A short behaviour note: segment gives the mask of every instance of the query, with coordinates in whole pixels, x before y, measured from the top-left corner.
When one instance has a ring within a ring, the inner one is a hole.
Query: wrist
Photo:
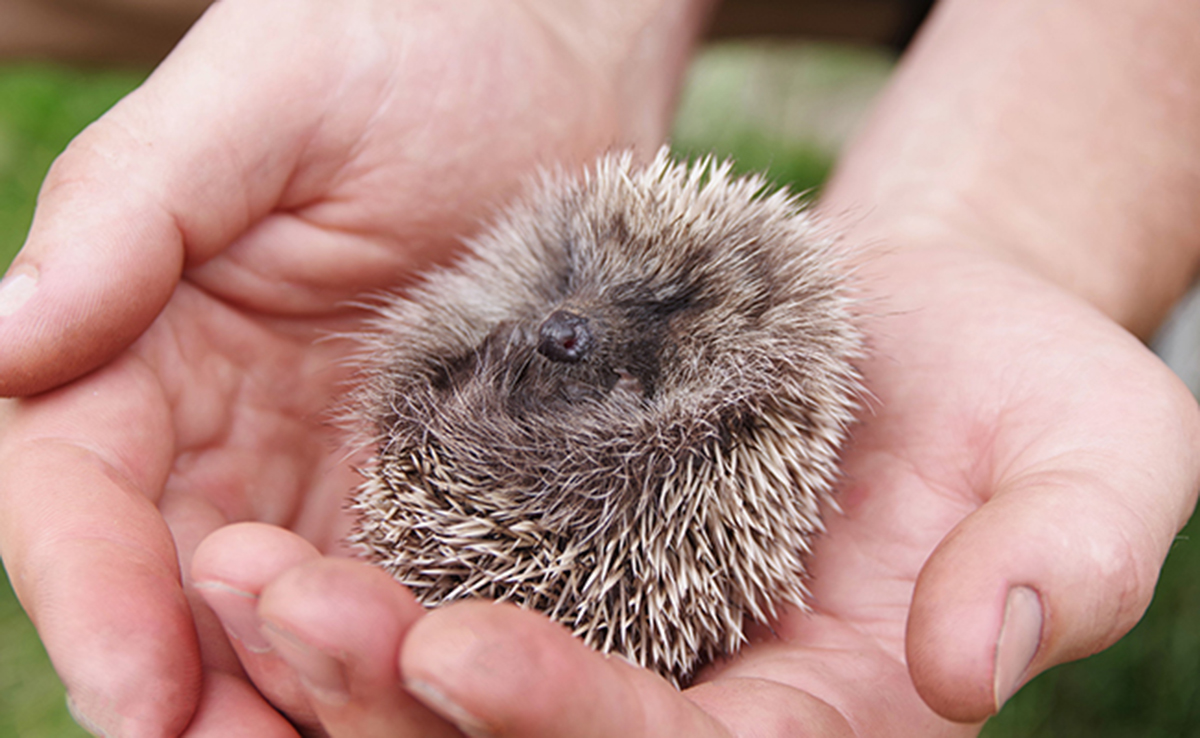
[[[829,212],[866,213],[855,234],[877,239],[933,231],[954,248],[979,249],[1009,261],[1085,299],[1136,334],[1147,337],[1188,287],[1200,261],[1200,215],[1193,205],[1200,197],[1200,93],[1182,79],[1200,64],[1200,52],[1187,40],[1200,31],[1200,16],[1167,0],[1154,0],[1136,5],[1069,0],[1049,6],[1030,0],[999,4],[973,0],[943,0],[894,78],[870,123],[840,164],[822,202]]]
[[[565,49],[571,49],[598,83],[608,89],[618,126],[616,146],[632,147],[650,156],[666,140],[675,110],[675,105],[690,58],[715,5],[716,0],[559,0],[523,0],[522,5],[557,37]]]

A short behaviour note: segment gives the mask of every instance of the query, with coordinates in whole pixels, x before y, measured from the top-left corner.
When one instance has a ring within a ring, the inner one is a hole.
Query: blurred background
[[[845,5],[873,6],[878,13],[859,34],[858,45],[770,40],[719,40],[708,45],[693,63],[671,144],[683,157],[714,153],[735,158],[742,170],[765,170],[773,181],[799,191],[817,192],[845,141],[851,136],[889,75],[898,48],[910,32],[911,14],[882,14],[892,4],[856,0]],[[1024,688],[982,732],[988,738],[1099,738],[1200,736],[1200,548],[1193,538],[1200,530],[1195,520],[1178,536],[1147,616],[1127,637],[1103,654],[1049,671]],[[13,44],[65,44],[53,55],[81,61],[72,67],[46,62],[0,61],[0,272],[20,247],[32,215],[38,187],[54,157],[78,132],[144,79],[148,66],[106,67],[90,63],[120,46],[134,60],[151,60],[163,54],[171,41],[137,45],[82,26],[69,44],[60,37],[75,26],[46,12],[54,4],[33,0],[3,0],[11,6],[0,9],[0,48],[18,49],[11,57],[30,56]],[[63,689],[5,577],[0,577],[0,738],[69,738],[86,735],[66,714]],[[1155,348],[1196,390],[1200,383],[1200,300],[1193,295],[1156,341]],[[23,13],[48,29],[46,38],[6,36],[5,14]],[[834,13],[816,19],[825,25],[821,37],[837,39],[845,19]],[[199,1],[176,3],[187,11],[165,27],[177,28],[204,4]],[[737,19],[722,21],[723,37],[743,35]],[[786,18],[763,18],[757,26],[786,31]],[[127,23],[114,26],[121,33],[138,32]]]

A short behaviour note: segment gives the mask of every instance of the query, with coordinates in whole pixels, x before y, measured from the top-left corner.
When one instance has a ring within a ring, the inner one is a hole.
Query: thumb
[[[184,269],[209,259],[275,206],[294,168],[305,133],[313,123],[307,95],[265,96],[263,90],[305,90],[314,84],[294,62],[294,50],[269,48],[303,36],[303,25],[321,25],[314,4],[302,12],[289,3],[218,3],[145,83],[75,139],[54,164],[43,186],[28,239],[0,287],[0,396],[24,396],[48,390],[104,364],[141,335],[166,305]]]
[[[1049,667],[1087,656],[1111,646],[1138,622],[1151,601],[1159,571],[1177,531],[1187,520],[1200,479],[1195,463],[1178,463],[1193,456],[1186,449],[1197,441],[1195,419],[1160,409],[1156,416],[1165,427],[1156,450],[1143,465],[1115,460],[1110,469],[1042,471],[1002,487],[994,497],[959,524],[942,542],[927,561],[917,581],[907,627],[906,650],[911,677],[922,698],[944,717],[963,722],[977,722],[998,711],[1020,686]],[[1171,414],[1183,422],[1171,424]]]
[[[1149,603],[1161,558],[1156,541],[1152,556],[1144,556],[1131,549],[1151,546],[1148,540],[1131,547],[1124,532],[1105,513],[1078,509],[1082,496],[1043,488],[994,500],[961,524],[936,550],[919,577],[908,624],[907,655],[914,683],[924,700],[941,715],[962,722],[977,722],[998,711],[1016,689],[1038,673],[1058,663],[1087,656],[1112,644],[1136,623]],[[1082,527],[1062,530],[1062,520],[1085,523]]]
[[[106,362],[136,339],[162,310],[179,278],[183,262],[182,237],[169,215],[150,194],[111,184],[121,180],[97,160],[98,149],[92,143],[102,129],[78,139],[54,167],[43,188],[27,243],[0,285],[0,346],[0,396],[30,395],[53,388]]]

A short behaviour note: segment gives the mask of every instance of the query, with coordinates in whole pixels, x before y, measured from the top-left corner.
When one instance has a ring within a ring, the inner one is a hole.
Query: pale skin
[[[613,3],[460,3],[451,18],[435,2],[257,3],[224,0],[144,87],[78,139],[48,178],[29,240],[0,292],[0,388],[17,396],[59,388],[9,405],[0,444],[0,554],[84,722],[111,736],[456,735],[969,736],[1024,681],[1048,667],[1109,646],[1141,617],[1172,538],[1190,514],[1200,482],[1200,413],[1187,391],[1133,336],[1151,331],[1197,270],[1200,223],[1188,203],[1200,202],[1200,87],[1180,83],[1200,67],[1200,15],[1171,0],[1142,2],[945,0],[825,193],[821,210],[846,224],[845,242],[858,258],[872,356],[863,366],[877,400],[854,435],[841,502],[814,557],[814,615],[788,612],[735,660],[712,668],[682,694],[650,674],[593,653],[538,615],[480,602],[424,613],[402,587],[337,547],[347,522],[337,511],[354,478],[321,418],[343,376],[341,343],[313,340],[361,318],[341,305],[358,293],[400,281],[445,251],[539,162],[576,166],[613,144],[652,151],[661,138],[701,9],[683,2],[637,3],[616,14]]]

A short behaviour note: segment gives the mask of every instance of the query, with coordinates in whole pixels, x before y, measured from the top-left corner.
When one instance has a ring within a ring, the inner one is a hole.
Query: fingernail
[[[92,735],[101,738],[114,738],[115,733],[103,728],[94,720],[82,710],[78,703],[73,699],[72,695],[68,693],[65,699],[68,711],[74,721],[83,729]]]
[[[1039,597],[1034,590],[1026,586],[1018,586],[1010,589],[1007,597],[1004,617],[996,647],[993,692],[997,712],[1007,702],[1022,684],[1029,666],[1039,647],[1043,623],[1043,612]]]
[[[470,738],[489,738],[494,735],[488,726],[481,720],[452,700],[440,689],[427,681],[416,679],[405,679],[405,689],[433,711],[453,724]]]
[[[35,293],[38,281],[38,272],[36,268],[26,265],[13,268],[0,282],[0,317],[6,317],[12,315],[24,305]]]
[[[300,681],[315,698],[329,705],[345,705],[349,700],[349,690],[343,661],[310,645],[293,633],[269,621],[263,624],[263,632],[279,656],[295,670]]]
[[[257,596],[220,582],[195,582],[193,586],[202,596],[211,609],[216,613],[229,636],[241,642],[248,651],[261,654],[271,651],[271,644],[261,633],[261,624],[257,614]]]

